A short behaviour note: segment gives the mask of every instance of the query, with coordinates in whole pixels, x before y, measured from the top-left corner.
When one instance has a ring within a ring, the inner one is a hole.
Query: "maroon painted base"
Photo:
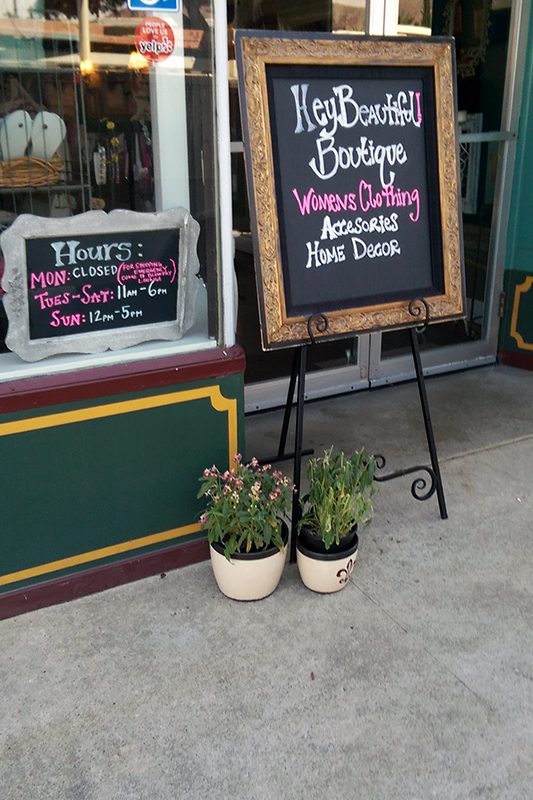
[[[209,559],[209,546],[206,538],[193,541],[122,561],[100,566],[90,570],[41,583],[31,587],[27,587],[4,594],[0,596],[0,619],[6,619],[30,611],[65,602],[181,567]]]
[[[232,347],[177,355],[109,366],[42,376],[0,383],[0,413],[18,412],[53,405],[88,400],[161,387],[241,373],[245,370],[245,353],[239,345]]]
[[[500,361],[502,364],[522,369],[533,370],[533,353],[515,352],[500,350],[498,354]]]

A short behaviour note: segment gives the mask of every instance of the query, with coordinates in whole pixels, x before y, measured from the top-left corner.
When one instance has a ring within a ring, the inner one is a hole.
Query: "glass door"
[[[467,311],[466,320],[428,326],[420,339],[423,363],[427,371],[436,373],[495,361],[499,320],[500,293],[504,266],[508,214],[518,117],[519,98],[516,89],[520,82],[522,49],[519,45],[519,24],[525,27],[522,3],[510,0],[437,0],[433,3],[432,18],[424,0],[420,0],[419,17],[430,27],[433,35],[452,35],[456,38],[459,118],[459,137]],[[407,331],[372,334],[370,345],[369,376],[372,386],[410,378],[414,373]],[[399,31],[406,32],[414,20],[400,1]]]

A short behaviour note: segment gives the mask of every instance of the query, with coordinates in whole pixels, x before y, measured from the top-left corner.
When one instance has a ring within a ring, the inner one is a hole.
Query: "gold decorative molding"
[[[522,284],[516,285],[515,289],[510,331],[510,335],[514,338],[521,349],[533,351],[533,343],[525,342],[522,336],[517,330],[519,307],[522,295],[528,292],[533,284],[533,276],[527,276]]]
[[[268,65],[325,66],[381,66],[428,67],[433,69],[436,113],[436,129],[444,294],[424,298],[429,308],[430,321],[435,322],[464,316],[464,300],[458,169],[452,47],[450,41],[441,39],[423,40],[367,38],[306,38],[247,34],[240,37],[241,54],[240,59],[241,80],[245,97],[241,99],[245,136],[248,140],[246,150],[251,205],[254,211],[256,264],[260,277],[259,288],[263,349],[308,342],[308,316],[288,317],[283,279],[273,154],[267,86]],[[409,299],[373,306],[328,312],[328,327],[325,333],[316,332],[315,339],[411,326],[415,323],[409,311]]]

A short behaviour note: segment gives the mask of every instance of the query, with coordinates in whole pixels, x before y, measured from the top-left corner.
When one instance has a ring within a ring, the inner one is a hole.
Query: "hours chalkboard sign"
[[[178,339],[193,324],[198,265],[196,247],[199,227],[185,209],[174,209],[160,214],[142,214],[128,211],[90,212],[69,219],[53,220],[23,214],[0,238],[5,257],[4,297],[9,323],[6,345],[26,360],[35,360],[59,352],[94,352],[125,347],[151,339]]]
[[[355,333],[414,325],[411,300],[423,300],[432,322],[461,317],[464,313],[463,278],[452,41],[447,39],[351,38],[314,34],[280,34],[238,31],[236,42],[247,171],[252,215],[263,346],[267,349],[309,341],[309,319],[321,314],[327,317],[328,328],[316,336],[347,336]]]

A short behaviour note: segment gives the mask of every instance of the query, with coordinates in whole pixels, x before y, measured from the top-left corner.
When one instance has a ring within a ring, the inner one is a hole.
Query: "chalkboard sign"
[[[144,214],[127,211],[95,211],[66,219],[48,219],[22,214],[0,239],[5,258],[3,287],[6,292],[4,299],[9,322],[6,345],[23,358],[32,361],[60,352],[97,352],[125,347],[152,339],[179,339],[193,323],[198,267],[196,249],[199,227],[185,209],[174,209],[157,214]]]
[[[327,331],[314,330],[317,337],[346,336],[361,332],[413,326],[412,300],[423,300],[431,323],[465,316],[456,127],[453,40],[440,38],[402,39],[237,31],[236,49],[263,344],[265,350],[309,341],[308,321],[319,314],[328,318]]]

